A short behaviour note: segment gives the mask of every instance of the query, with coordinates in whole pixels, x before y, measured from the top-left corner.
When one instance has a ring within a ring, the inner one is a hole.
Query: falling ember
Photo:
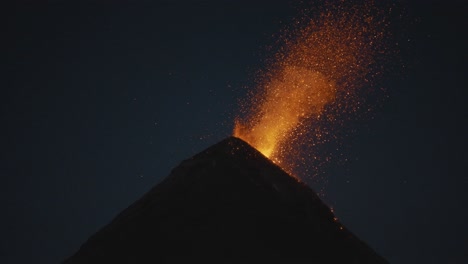
[[[313,19],[296,20],[298,28],[286,30],[280,38],[283,45],[270,61],[266,70],[258,76],[259,85],[249,98],[241,103],[242,116],[236,118],[233,134],[249,143],[266,156],[291,173],[298,167],[309,161],[302,156],[298,148],[310,147],[312,149],[333,137],[321,124],[325,121],[331,124],[339,122],[341,117],[359,110],[361,103],[357,90],[364,84],[368,84],[380,71],[375,65],[375,56],[384,52],[383,46],[384,30],[386,23],[381,12],[369,4],[357,6],[341,3],[329,4],[322,8],[319,16]],[[313,153],[309,158],[316,158]]]

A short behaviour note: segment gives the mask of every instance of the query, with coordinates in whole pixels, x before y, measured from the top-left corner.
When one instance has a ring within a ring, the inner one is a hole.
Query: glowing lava
[[[249,131],[239,123],[236,123],[234,135],[245,140],[254,146],[262,153],[266,156],[271,158],[278,149],[278,145],[282,144],[303,119],[313,114],[318,114],[323,111],[325,104],[334,99],[335,93],[335,86],[332,82],[328,81],[324,75],[319,72],[309,70],[305,68],[292,66],[286,66],[278,77],[270,82],[265,94],[266,99],[262,104],[261,111],[254,121],[256,123]]]
[[[319,16],[308,20],[304,24],[305,19],[294,21],[299,27],[292,30],[286,30],[280,38],[283,45],[270,61],[266,70],[257,77],[259,85],[247,100],[241,102],[243,116],[237,116],[233,134],[247,142],[291,173],[299,166],[307,161],[297,149],[304,146],[313,148],[334,137],[321,127],[325,115],[328,123],[338,122],[344,114],[357,111],[362,104],[355,90],[368,82],[381,71],[374,64],[374,55],[384,51],[382,43],[386,23],[380,11],[369,5],[359,6],[345,5],[342,0],[338,4],[326,5],[321,11]]]

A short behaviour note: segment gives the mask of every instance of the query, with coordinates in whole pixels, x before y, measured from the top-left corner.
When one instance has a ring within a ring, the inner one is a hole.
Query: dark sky
[[[128,1],[19,1],[16,5],[4,9],[7,22],[3,36],[6,73],[1,82],[0,193],[2,212],[0,223],[0,263],[57,263],[75,252],[87,238],[162,179],[181,161],[230,135],[238,100],[244,96],[256,70],[262,68],[262,60],[269,54],[264,47],[274,42],[273,36],[298,13],[292,1],[186,1],[159,1],[132,3]],[[461,1],[414,1],[406,6],[405,24],[395,28],[395,36],[400,42],[405,69],[396,69],[383,81],[390,97],[375,111],[375,119],[356,123],[357,132],[345,140],[350,162],[328,169],[325,201],[334,207],[337,215],[346,226],[392,263],[468,263],[467,163],[466,50],[466,5]]]

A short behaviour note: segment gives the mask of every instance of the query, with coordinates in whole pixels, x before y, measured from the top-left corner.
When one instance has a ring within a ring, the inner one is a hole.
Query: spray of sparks
[[[376,56],[385,52],[383,44],[386,21],[381,11],[371,4],[357,5],[346,4],[341,0],[338,4],[328,4],[319,11],[320,15],[313,18],[305,16],[293,23],[296,28],[284,30],[280,35],[281,48],[269,60],[267,68],[257,76],[258,87],[252,91],[248,99],[241,102],[241,113],[235,120],[234,136],[241,138],[293,175],[297,168],[328,161],[328,156],[322,161],[315,149],[331,140],[336,140],[332,127],[343,121],[343,117],[359,110],[363,107],[359,88],[370,84],[373,78],[381,72],[381,67],[376,66]],[[304,156],[304,148],[308,153]]]

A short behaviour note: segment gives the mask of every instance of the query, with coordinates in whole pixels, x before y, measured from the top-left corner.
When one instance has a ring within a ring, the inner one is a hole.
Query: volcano
[[[214,145],[180,164],[160,183],[154,187],[139,200],[123,211],[109,224],[88,239],[74,255],[63,262],[64,264],[87,263],[348,263],[387,263],[386,261],[339,223],[332,212],[307,185],[289,175],[255,149],[239,138],[230,137]]]

